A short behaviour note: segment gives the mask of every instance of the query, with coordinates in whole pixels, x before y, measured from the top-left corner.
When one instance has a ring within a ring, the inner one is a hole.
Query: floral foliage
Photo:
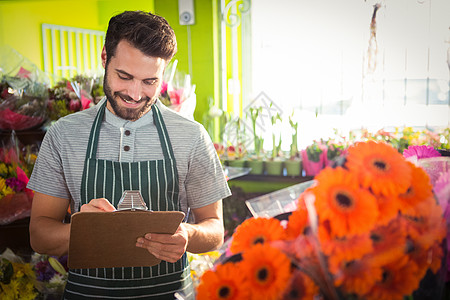
[[[53,256],[43,255],[35,253],[32,257],[31,262],[36,275],[36,281],[35,286],[38,291],[42,294],[47,294],[62,295],[64,290],[65,285],[67,280],[68,272],[67,259],[67,255],[58,258]]]
[[[33,270],[31,265],[28,263],[12,262],[7,259],[3,258],[0,262],[0,294],[2,295],[2,299],[27,299],[31,300],[36,298],[38,296],[38,292],[35,288],[34,284],[36,281],[36,276]]]
[[[102,93],[99,93],[101,89],[97,78],[82,75],[78,75],[70,79],[64,79],[58,82],[56,85],[49,89],[49,100],[47,108],[50,120],[56,120],[72,113],[86,109],[97,102]]]
[[[45,295],[62,295],[66,283],[68,267],[67,266],[67,255],[60,258],[34,253],[29,262],[13,253],[10,249],[6,249],[0,256],[0,291],[1,299],[9,299],[13,300],[18,299],[45,299]]]
[[[370,141],[356,143],[349,147],[341,163],[333,167],[327,167],[315,177],[315,184],[303,192],[297,200],[297,208],[293,212],[273,218],[249,218],[239,226],[232,237],[227,256],[220,258],[214,267],[202,276],[197,292],[198,299],[235,299],[238,293],[242,295],[239,299],[356,299],[403,299],[417,291],[423,278],[427,274],[439,277],[444,254],[443,243],[447,231],[442,209],[435,199],[429,177],[422,168],[406,160],[396,149],[385,141]],[[243,285],[251,293],[245,294],[240,290]],[[240,285],[232,282],[239,276]],[[225,280],[224,268],[228,274]]]
[[[327,140],[313,141],[311,144],[301,151],[301,155],[303,162],[303,167],[307,176],[315,176],[323,169],[328,166],[332,166],[338,159],[344,155],[349,146],[357,142],[365,142],[369,141],[384,142],[388,143],[400,153],[402,153],[410,146],[427,146],[429,150],[424,150],[424,148],[417,148],[421,151],[425,151],[430,155],[438,151],[433,149],[450,149],[450,127],[440,131],[432,131],[428,129],[421,130],[417,130],[411,127],[405,127],[401,128],[397,127],[392,131],[388,131],[381,129],[375,132],[369,132],[366,128],[359,131],[350,131],[348,137],[339,134],[335,130],[335,136]],[[406,153],[411,157],[415,153]]]
[[[174,60],[166,69],[161,88],[159,98],[163,104],[175,111],[189,115],[194,113],[196,103],[195,94],[196,85],[192,84],[190,75],[178,70],[177,69],[178,60]]]
[[[14,147],[10,147],[0,148],[0,225],[10,223],[18,219],[26,217],[30,214],[33,195],[33,191],[29,190],[26,186],[34,166],[36,155],[31,146],[26,146],[23,151],[19,151]]]
[[[0,74],[0,129],[9,130],[23,130],[39,126],[46,120],[46,106],[48,98],[47,88],[45,84],[33,79],[30,72],[22,68],[19,72],[14,76]]]
[[[429,176],[433,187],[433,191],[441,207],[444,212],[444,216],[449,226],[450,224],[450,206],[448,205],[450,201],[450,157],[444,157],[440,155],[442,154],[433,148],[433,147],[425,145],[421,145],[419,146],[410,146],[404,150],[403,155],[406,159],[415,163],[425,169]],[[450,255],[447,251],[447,277],[450,278]],[[450,233],[447,233],[447,250],[450,246]]]

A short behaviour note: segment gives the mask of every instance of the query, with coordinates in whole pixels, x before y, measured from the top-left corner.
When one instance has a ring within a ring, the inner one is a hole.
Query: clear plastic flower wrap
[[[55,121],[62,117],[88,108],[95,103],[94,99],[97,98],[98,92],[98,78],[84,75],[77,75],[70,79],[63,79],[57,82],[49,91],[48,113],[50,120]],[[94,97],[93,93],[94,89],[96,92],[96,96]]]
[[[32,63],[26,58],[10,47],[2,46],[0,49],[0,129],[5,130],[24,130],[39,127],[46,121],[46,110],[48,98],[48,78]]]
[[[160,95],[160,99],[163,104],[185,116],[192,118],[196,107],[196,95],[195,93],[196,85],[192,84],[190,75],[180,71],[177,71],[178,60],[174,60],[167,68],[164,76]]]
[[[417,146],[409,146],[403,153],[406,159],[414,163],[424,169],[429,176],[433,187],[433,191],[444,213],[444,217],[447,223],[447,249],[450,249],[450,204],[449,206],[450,198],[450,156],[441,155],[441,153],[449,153],[444,151],[439,151],[430,146],[422,145]],[[448,250],[447,253],[447,281],[450,280],[450,255]]]
[[[405,299],[441,299],[445,281],[446,224],[442,208],[435,197],[430,179],[424,169],[408,161],[394,147],[382,142],[367,141],[357,143],[349,147],[344,159],[332,167],[327,167],[316,176],[313,184],[298,197],[295,210],[273,217],[254,217],[246,220],[236,229],[224,258],[219,259],[214,268],[204,273],[197,289],[197,299]]]

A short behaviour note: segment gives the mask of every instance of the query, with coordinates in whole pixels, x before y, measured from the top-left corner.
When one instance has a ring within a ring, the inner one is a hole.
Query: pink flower
[[[177,105],[181,104],[182,100],[183,93],[183,89],[179,89],[177,90],[169,91],[169,95],[172,105]]]
[[[441,154],[431,146],[421,145],[419,146],[409,146],[405,151],[404,149],[403,156],[406,158],[416,156],[418,160],[419,159],[428,158],[441,156]]]
[[[79,101],[81,100],[75,99],[71,99],[69,103],[69,109],[74,112],[79,111],[82,106],[81,102]]]
[[[91,104],[91,99],[90,99],[86,97],[82,94],[81,97],[82,110],[89,108]]]
[[[21,66],[17,74],[16,75],[17,77],[26,78],[30,78],[31,72],[27,70],[22,67]]]
[[[168,83],[164,81],[163,81],[161,86],[161,90],[160,94],[162,94],[166,93],[166,92],[168,88]]]
[[[25,183],[26,184],[28,184],[29,179],[25,172],[19,167],[17,167],[16,170],[17,175],[17,179]]]

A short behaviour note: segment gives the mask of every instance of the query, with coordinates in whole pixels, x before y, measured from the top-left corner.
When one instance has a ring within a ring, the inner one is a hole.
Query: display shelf
[[[299,196],[308,188],[314,184],[315,180],[309,180],[274,192],[250,199],[245,201],[247,206],[251,213],[253,217],[273,217],[280,214],[287,212],[293,211],[297,205],[295,203]]]
[[[23,145],[31,145],[35,144],[39,146],[41,144],[42,140],[43,139],[46,132],[44,128],[40,128],[31,130],[18,131],[4,130],[0,130],[0,137],[2,145],[7,145],[11,140],[11,139],[13,132],[14,132],[19,142]]]
[[[17,254],[30,255],[33,251],[30,244],[29,231],[29,222],[30,218],[24,218],[5,225],[0,225],[0,254],[7,248],[9,248]]]

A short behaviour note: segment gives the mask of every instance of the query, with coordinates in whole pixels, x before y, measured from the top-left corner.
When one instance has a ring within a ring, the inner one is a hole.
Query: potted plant
[[[242,118],[237,117],[235,120],[235,130],[236,140],[235,144],[229,143],[227,150],[228,166],[233,167],[238,167],[242,168],[246,166],[246,158],[245,160],[246,152],[245,147],[242,141],[243,140],[242,136],[244,135],[241,129]]]
[[[277,134],[275,130],[277,122],[280,121],[281,123],[281,118],[278,112],[273,116],[271,117],[272,129],[272,150],[270,159],[266,161],[266,171],[268,175],[282,175],[283,169],[283,161],[280,155],[281,151],[281,133]]]
[[[286,172],[288,176],[300,176],[302,171],[301,160],[298,148],[298,122],[295,122],[293,118],[294,112],[289,116],[289,124],[291,125],[292,131],[292,139],[290,147],[289,155],[289,159],[285,161]]]
[[[318,174],[325,166],[326,160],[326,155],[327,150],[326,146],[324,146],[322,142],[312,141],[314,142],[303,150],[301,152],[303,167],[306,176],[314,176]]]
[[[345,154],[346,150],[346,145],[340,142],[335,141],[334,139],[330,139],[325,143],[327,148],[325,166],[333,166],[334,162]]]
[[[249,160],[247,162],[247,166],[251,169],[249,174],[264,174],[264,162],[261,157],[263,150],[263,146],[264,138],[258,134],[256,128],[257,120],[262,111],[263,107],[253,108],[251,107],[249,110],[252,123],[253,136],[254,146],[254,154],[249,156]]]

